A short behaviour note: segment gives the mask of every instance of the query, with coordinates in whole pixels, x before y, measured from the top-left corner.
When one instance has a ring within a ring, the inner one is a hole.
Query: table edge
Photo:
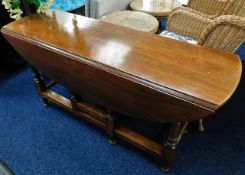
[[[214,104],[206,101],[175,90],[169,88],[165,86],[160,85],[151,81],[143,79],[143,78],[136,76],[124,71],[116,69],[112,67],[99,62],[93,61],[95,60],[90,60],[89,58],[83,57],[77,54],[69,52],[63,49],[37,40],[20,34],[10,30],[5,26],[1,29],[1,31],[4,35],[8,35],[14,37],[18,38],[16,39],[24,40],[30,43],[46,49],[50,51],[54,51],[57,53],[61,54],[70,58],[95,67],[99,69],[128,80],[144,86],[153,90],[158,91],[165,94],[170,96],[181,100],[186,102],[213,112],[218,108],[221,106],[218,104]]]

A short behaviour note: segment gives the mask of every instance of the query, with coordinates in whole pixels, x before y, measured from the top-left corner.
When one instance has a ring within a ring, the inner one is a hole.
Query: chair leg
[[[198,129],[201,133],[202,132],[205,130],[203,122],[203,119],[199,119],[198,124]]]

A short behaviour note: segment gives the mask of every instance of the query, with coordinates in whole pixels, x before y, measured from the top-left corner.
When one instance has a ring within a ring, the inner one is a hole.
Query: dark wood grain
[[[57,82],[62,84],[78,94],[95,100],[98,104],[133,117],[137,117],[160,122],[171,123],[195,120],[205,117],[216,110],[226,102],[235,90],[239,82],[241,74],[241,62],[238,56],[176,41],[155,35],[137,31],[87,18],[58,11],[51,11],[45,15],[35,15],[21,19],[6,26],[2,30],[3,34],[19,53],[34,66]]]

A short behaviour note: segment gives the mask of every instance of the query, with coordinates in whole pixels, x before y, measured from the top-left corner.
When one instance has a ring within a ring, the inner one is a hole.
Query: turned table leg
[[[82,101],[81,100],[81,96],[80,98],[79,96],[74,94],[75,93],[71,93],[70,101],[71,101],[72,108],[77,111],[78,109],[79,111],[79,107],[77,106],[78,102]]]
[[[115,136],[114,132],[115,128],[115,116],[110,112],[112,111],[107,111],[107,116],[106,114],[107,122],[107,133],[109,137],[109,143],[112,144],[116,144]]]
[[[199,119],[198,122],[198,129],[201,133],[202,132],[205,130],[203,122],[203,119]]]
[[[48,107],[49,103],[48,100],[42,97],[42,93],[47,90],[43,79],[42,79],[39,71],[32,67],[33,76],[36,89],[37,89],[39,95],[42,99],[43,101],[43,105],[44,107]]]
[[[169,172],[170,170],[171,165],[175,151],[175,149],[178,143],[181,139],[181,138],[185,131],[188,124],[187,122],[185,123],[175,123],[170,125],[169,128],[167,136],[165,141],[163,145],[163,150],[162,163],[161,170],[164,172]]]

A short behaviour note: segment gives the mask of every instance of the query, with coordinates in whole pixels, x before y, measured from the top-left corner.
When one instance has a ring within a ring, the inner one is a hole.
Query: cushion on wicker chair
[[[165,31],[162,32],[158,35],[173,39],[189,43],[193,44],[197,44],[198,41],[197,41],[192,38],[184,36],[171,32],[165,30]]]

